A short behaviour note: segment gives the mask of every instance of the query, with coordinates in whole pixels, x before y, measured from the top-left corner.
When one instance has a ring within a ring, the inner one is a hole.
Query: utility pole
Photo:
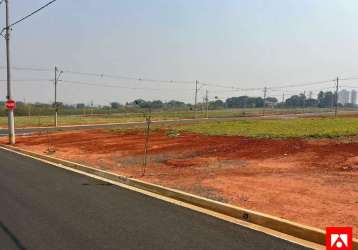
[[[303,113],[305,113],[306,99],[306,91],[304,91],[303,95],[304,95],[303,99],[304,97],[303,102]]]
[[[55,70],[54,86],[55,84],[54,92],[55,90],[54,97],[54,102],[55,110],[54,123],[55,127],[58,127],[58,111],[57,94],[57,85],[60,77],[63,72],[58,70],[57,66],[55,66]]]
[[[285,99],[285,93],[283,91],[282,98],[282,103],[284,103]]]
[[[206,117],[208,120],[208,109],[209,107],[208,98],[209,100],[208,95],[208,90],[206,90],[206,95],[205,99],[206,105]]]
[[[54,92],[55,90],[54,96],[54,100],[55,112],[54,123],[55,127],[58,127],[58,113],[57,96],[57,75],[58,69],[55,65],[55,77],[54,86],[55,84]]]
[[[10,53],[10,35],[11,27],[21,22],[45,8],[56,1],[56,0],[51,1],[45,5],[26,16],[20,19],[14,23],[10,25],[9,8],[9,0],[1,0],[0,4],[4,2],[5,2],[6,14],[6,26],[1,33],[2,34],[4,30],[5,32],[6,48],[6,53],[7,75],[7,94],[6,98],[8,103],[12,103],[14,107],[16,106],[13,100],[12,99],[11,76]],[[15,132],[14,110],[13,108],[8,108],[8,126],[9,144],[13,145],[16,143]]]
[[[263,108],[263,115],[265,115],[266,100],[267,91],[267,87],[264,88],[264,93]]]
[[[196,80],[195,95],[195,105],[194,106],[195,118],[197,118],[197,102],[198,88],[198,80]]]
[[[339,79],[337,76],[336,81],[336,89],[335,96],[336,94],[335,99],[335,117],[337,116],[338,110],[338,95],[339,83]]]
[[[5,0],[6,10],[6,23],[5,32],[6,30],[5,37],[6,42],[7,72],[7,101],[12,100],[11,81],[11,75],[10,54],[10,31],[9,10],[9,0]],[[16,143],[15,136],[15,131],[14,114],[14,110],[12,110],[14,109],[8,110],[8,128],[9,140],[9,144],[13,145]]]

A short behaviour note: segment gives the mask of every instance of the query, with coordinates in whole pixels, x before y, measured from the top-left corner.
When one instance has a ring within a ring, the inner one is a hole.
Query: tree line
[[[303,94],[293,95],[283,101],[279,102],[277,98],[273,97],[269,97],[265,98],[259,97],[241,96],[228,98],[223,101],[216,97],[212,100],[208,101],[208,108],[212,110],[230,108],[261,108],[265,107],[288,108],[314,107],[325,108],[330,108],[335,106],[336,100],[336,94],[330,91],[325,92],[321,91],[317,96],[317,98],[308,98]],[[112,102],[106,105],[95,106],[83,103],[79,103],[74,105],[70,105],[62,103],[57,103],[61,115],[81,115],[100,114],[123,113],[130,113],[141,112],[149,108],[153,110],[162,111],[195,111],[195,105],[174,100],[164,102],[160,100],[148,101],[142,99],[138,99],[133,101],[122,104],[118,102]],[[54,111],[55,105],[40,103],[31,103],[17,102],[17,107],[14,113],[19,116],[34,115],[52,115]],[[4,102],[0,102],[0,116],[6,116],[5,104]],[[206,109],[206,103],[201,102],[196,105],[198,110]],[[346,106],[352,106],[352,104],[346,104]]]

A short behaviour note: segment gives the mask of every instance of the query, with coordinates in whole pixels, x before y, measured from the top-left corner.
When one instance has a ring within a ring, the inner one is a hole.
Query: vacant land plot
[[[277,216],[323,229],[328,226],[353,226],[356,233],[358,226],[358,137],[354,136],[357,132],[358,119],[350,119],[345,120],[319,119],[290,120],[284,121],[268,121],[225,123],[217,123],[161,129],[154,129],[151,133],[149,147],[149,163],[145,177],[141,175],[142,171],[144,136],[142,130],[95,130],[37,135],[18,138],[18,147],[43,153],[55,150],[54,156],[83,163],[106,170],[193,193],[217,200]],[[337,138],[291,138],[300,136],[309,137],[337,136],[341,135],[351,135]],[[261,137],[276,137],[274,139]]]
[[[309,119],[278,120],[258,120],[242,121],[222,122],[204,123],[186,126],[181,129],[175,129],[178,131],[184,131],[204,134],[209,135],[247,136],[261,138],[308,138],[337,137],[358,135],[358,118],[320,118],[322,119],[314,118]]]

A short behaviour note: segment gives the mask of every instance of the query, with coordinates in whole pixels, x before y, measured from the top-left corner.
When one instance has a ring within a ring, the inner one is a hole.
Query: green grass
[[[282,120],[261,120],[225,122],[219,122],[203,123],[176,128],[180,131],[199,133],[209,135],[244,136],[262,138],[320,138],[327,137],[329,138],[358,135],[358,118],[339,118],[335,119],[331,118],[317,118],[313,119],[304,119]]]
[[[123,122],[134,121],[143,121],[140,117],[127,118],[105,117],[91,117],[69,116],[58,117],[59,121],[59,125],[74,125],[85,124],[108,123]],[[54,122],[54,118],[49,116],[35,116],[31,117],[15,117],[15,123],[16,127],[22,127],[43,126],[53,126]],[[7,118],[1,117],[0,120],[0,126],[7,126]]]
[[[139,113],[134,114],[120,114],[104,115],[82,116],[59,116],[58,119],[59,125],[68,125],[91,124],[114,123],[120,123],[141,121],[145,121],[144,115]],[[21,127],[44,126],[53,126],[54,122],[53,116],[33,116],[29,117],[23,116],[22,117],[18,116],[19,117],[15,117],[15,123],[16,127]],[[165,112],[165,113],[152,114],[153,119],[160,119],[164,120],[171,119],[180,119],[191,118],[194,116],[192,114],[184,113],[173,113]],[[7,126],[7,117],[0,117],[0,126]]]

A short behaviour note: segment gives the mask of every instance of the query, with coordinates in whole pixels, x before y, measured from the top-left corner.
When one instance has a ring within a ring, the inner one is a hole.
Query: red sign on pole
[[[16,102],[15,101],[10,99],[11,100],[8,100],[5,104],[6,109],[10,110],[14,110],[16,107]]]

